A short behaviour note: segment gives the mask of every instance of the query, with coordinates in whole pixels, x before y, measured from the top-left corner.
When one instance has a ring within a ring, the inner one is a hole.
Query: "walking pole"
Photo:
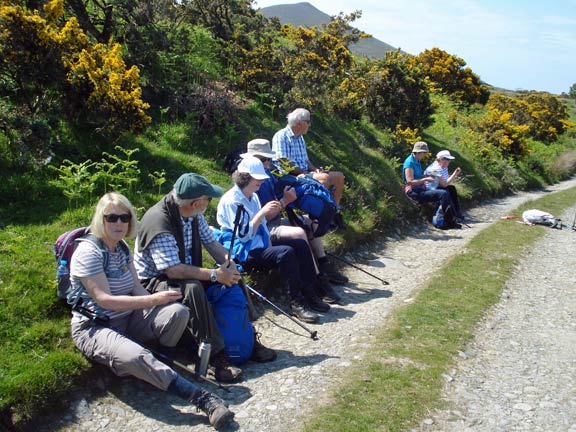
[[[246,284],[244,280],[242,279],[238,282],[245,292],[245,295],[249,298],[248,294],[245,290],[249,290],[250,292],[261,300],[264,301],[274,307],[274,308],[293,321],[308,332],[313,340],[318,340],[317,331],[311,331],[305,326],[269,300],[253,288]],[[233,259],[232,254],[236,231],[238,230],[242,218],[242,214],[245,210],[242,204],[238,204],[238,206],[233,226],[231,242],[229,247],[228,258],[231,263]]]
[[[362,272],[380,281],[384,285],[389,285],[389,282],[378,277],[371,273],[340,257],[331,253],[327,252],[326,253],[326,254]]]
[[[300,322],[291,316],[282,309],[269,300],[264,296],[252,287],[246,283],[242,280],[241,282],[250,292],[261,300],[267,303],[301,327],[305,330],[310,334],[311,339],[318,340],[317,331],[312,331]]]
[[[116,329],[109,326],[108,323],[109,317],[105,315],[102,316],[91,310],[80,305],[76,305],[73,309],[90,319],[91,324],[96,324],[107,328],[118,333],[152,353],[159,360],[169,365],[173,364],[175,366],[187,372],[196,378],[200,378],[204,381],[217,387],[229,393],[230,391],[227,387],[203,375],[201,375],[186,365],[169,357],[165,354],[144,345],[140,342],[135,340],[128,335]]]

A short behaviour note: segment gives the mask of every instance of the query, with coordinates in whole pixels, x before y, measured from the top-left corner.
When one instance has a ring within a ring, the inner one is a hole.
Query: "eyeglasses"
[[[119,220],[123,223],[128,223],[131,221],[132,215],[130,214],[119,214],[121,215],[115,214],[105,214],[104,216],[104,220],[109,223],[115,223]]]
[[[260,161],[264,163],[265,162],[269,162],[273,159],[270,158],[258,156],[256,156]]]
[[[306,119],[301,121],[308,123],[310,125],[311,124],[311,120],[310,119]]]

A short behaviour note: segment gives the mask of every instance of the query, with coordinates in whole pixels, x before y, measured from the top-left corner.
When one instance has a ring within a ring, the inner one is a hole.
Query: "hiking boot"
[[[319,316],[315,313],[309,310],[306,305],[302,301],[298,302],[293,300],[290,305],[290,314],[294,316],[304,322],[309,323],[315,323],[319,321]]]
[[[462,225],[460,223],[454,222],[448,226],[448,229],[461,229],[462,227]]]
[[[260,333],[254,332],[254,345],[252,353],[250,359],[253,361],[262,363],[265,362],[270,362],[275,360],[277,356],[276,352],[272,349],[266,347],[261,343],[259,339],[260,337]]]
[[[335,291],[328,281],[328,278],[321,275],[319,275],[318,282],[317,287],[318,285],[318,291],[323,301],[330,304],[336,304],[340,302],[341,298]]]
[[[231,382],[235,381],[240,378],[242,374],[242,370],[236,366],[232,365],[225,351],[226,350],[222,350],[217,353],[212,355],[209,365],[209,369],[213,372],[215,377],[217,381],[224,382]]]
[[[210,424],[216,429],[218,429],[227,425],[231,422],[234,416],[234,413],[228,409],[224,401],[214,394],[207,391],[203,391],[196,401],[191,401],[208,416]]]
[[[341,285],[348,283],[349,281],[348,277],[347,277],[336,268],[332,261],[326,259],[320,266],[320,272],[328,277],[330,282]]]
[[[319,312],[324,313],[329,311],[330,310],[330,306],[322,300],[319,296],[314,293],[307,298],[309,307],[313,310]]]

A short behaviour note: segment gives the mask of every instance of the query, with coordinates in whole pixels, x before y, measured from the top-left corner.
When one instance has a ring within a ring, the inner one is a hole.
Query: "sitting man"
[[[312,311],[327,312],[331,307],[320,299],[317,292],[317,279],[312,254],[306,241],[301,239],[286,239],[282,245],[271,245],[266,219],[270,212],[278,212],[281,207],[280,201],[272,200],[261,206],[256,192],[268,176],[261,161],[251,155],[242,159],[232,177],[235,185],[224,194],[218,205],[217,212],[217,219],[221,229],[220,240],[226,246],[230,247],[235,232],[238,232],[238,239],[233,245],[233,258],[240,263],[246,271],[278,269],[284,285],[284,289],[290,298],[290,313],[302,321],[315,324],[320,317]]]
[[[295,189],[287,187],[280,202],[280,206],[275,207],[275,211],[268,212],[267,223],[272,244],[283,244],[283,240],[295,238],[299,238],[308,242],[314,256],[318,262],[317,271],[322,281],[323,299],[329,303],[339,303],[340,297],[328,283],[343,284],[348,283],[348,278],[340,272],[328,258],[324,248],[322,238],[318,237],[309,238],[305,230],[298,226],[292,226],[287,219],[281,219],[281,210],[296,199]],[[254,156],[262,162],[268,177],[256,192],[262,206],[271,201],[277,201],[275,193],[275,187],[278,181],[271,168],[273,154],[270,147],[270,142],[265,139],[255,139],[247,143],[247,152],[240,155],[241,157]],[[305,218],[305,223],[309,226],[312,222],[309,218]]]
[[[455,213],[453,204],[448,190],[428,186],[434,185],[437,180],[435,176],[428,176],[424,177],[421,165],[421,161],[429,150],[426,142],[420,141],[414,144],[412,152],[404,161],[402,175],[405,186],[404,191],[409,198],[417,202],[439,202],[447,222],[444,228],[461,228],[461,225],[455,222]]]
[[[190,319],[189,328],[197,344],[209,338],[211,343],[210,367],[218,381],[234,381],[240,377],[242,370],[232,365],[224,349],[224,341],[216,323],[205,295],[205,289],[210,285],[218,282],[228,286],[239,283],[241,276],[235,265],[228,265],[227,252],[215,238],[203,215],[212,198],[219,198],[223,192],[221,188],[211,184],[201,175],[190,173],[181,176],[176,182],[172,191],[147,211],[143,217],[139,227],[135,250],[135,263],[141,283],[151,293],[168,289],[173,283],[181,286],[183,297],[182,301],[190,310]],[[276,353],[262,345],[256,338],[251,359],[258,361],[271,361],[276,357]],[[202,244],[217,263],[222,264],[218,269],[202,268]]]
[[[462,171],[458,166],[451,175],[449,174],[448,167],[451,161],[455,159],[448,150],[442,150],[436,154],[436,160],[425,169],[424,176],[435,176],[438,180],[438,188],[447,190],[450,194],[456,215],[457,218],[462,219],[462,215],[458,197],[458,194],[455,186],[451,184],[459,175]]]
[[[272,149],[275,154],[274,161],[277,162],[280,158],[285,158],[296,164],[296,171],[290,173],[297,175],[308,173],[313,178],[324,185],[328,189],[332,191],[335,202],[339,206],[344,190],[345,178],[342,172],[338,171],[325,171],[321,168],[315,167],[309,159],[306,146],[303,135],[307,133],[310,127],[311,121],[310,112],[303,108],[297,108],[287,116],[287,126],[279,131],[273,136],[272,145]],[[339,225],[343,227],[342,215],[338,212]]]

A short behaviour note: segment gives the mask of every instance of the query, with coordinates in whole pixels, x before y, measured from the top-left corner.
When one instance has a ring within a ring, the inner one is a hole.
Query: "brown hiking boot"
[[[254,345],[252,353],[250,359],[256,362],[269,362],[274,361],[277,357],[277,353],[272,349],[266,347],[259,341],[260,333],[254,332]]]
[[[233,412],[229,410],[223,400],[214,394],[204,390],[202,394],[196,401],[193,401],[198,408],[204,412],[205,412],[209,419],[210,424],[216,429],[218,429],[227,425],[231,422],[234,416]]]
[[[232,382],[238,380],[242,374],[242,370],[231,363],[225,351],[226,350],[222,350],[217,353],[212,355],[209,365],[209,369],[213,372],[215,377],[217,381],[226,382]]]
[[[343,274],[334,264],[331,260],[327,260],[320,265],[320,271],[322,275],[326,275],[328,277],[329,281],[335,284],[343,285],[349,282],[348,277]]]

